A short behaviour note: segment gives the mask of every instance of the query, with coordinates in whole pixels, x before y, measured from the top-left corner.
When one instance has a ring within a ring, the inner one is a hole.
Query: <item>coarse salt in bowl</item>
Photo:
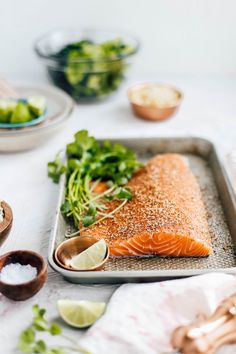
[[[11,207],[4,201],[1,201],[0,199],[0,246],[2,245],[8,236],[10,232],[13,222],[13,215]]]
[[[3,267],[0,273],[0,281],[4,282],[5,283],[15,285],[25,283],[30,281],[37,277],[37,268],[30,265],[31,264],[23,265],[19,263],[10,263]]]
[[[5,254],[0,257],[0,292],[7,297],[13,300],[19,301],[20,300],[25,300],[33,296],[41,289],[44,284],[47,277],[47,266],[42,256],[35,252],[26,250],[20,250],[16,251],[13,251]]]

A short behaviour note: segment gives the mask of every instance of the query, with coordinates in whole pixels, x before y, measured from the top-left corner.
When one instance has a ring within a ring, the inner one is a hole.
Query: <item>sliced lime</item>
[[[44,97],[40,96],[31,96],[33,97],[29,97],[28,100],[29,107],[33,114],[37,115],[35,116],[37,117],[41,116],[44,112],[46,107],[46,102]]]
[[[84,328],[92,325],[104,313],[106,306],[105,302],[82,301],[76,301],[70,300],[64,299],[66,300],[59,300],[57,301],[59,313],[63,320],[68,324],[74,327],[80,328]]]
[[[107,246],[105,241],[102,238],[101,240],[97,242],[79,254],[73,257],[70,262],[71,267],[78,270],[88,270],[93,268],[103,262],[104,259],[106,255],[107,250]]]
[[[10,120],[11,115],[16,106],[16,101],[8,99],[0,99],[0,122],[3,123],[8,123]]]
[[[23,102],[18,102],[15,108],[15,109],[12,114],[10,120],[11,123],[24,123],[30,121],[32,118],[32,116],[29,109],[27,104]]]

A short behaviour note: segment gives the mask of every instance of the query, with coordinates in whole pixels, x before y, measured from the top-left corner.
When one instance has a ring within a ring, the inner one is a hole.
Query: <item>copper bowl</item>
[[[26,250],[20,250],[16,251],[13,251],[5,254],[0,257],[0,273],[2,268],[8,264],[13,263],[19,263],[23,265],[29,264],[32,266],[37,268],[37,276],[30,281],[24,283],[16,284],[12,284],[6,283],[0,280],[0,292],[4,295],[10,299],[17,301],[25,300],[31,297],[37,293],[41,289],[44,284],[47,277],[47,266],[42,256],[35,252]]]
[[[58,246],[54,254],[56,262],[62,267],[68,270],[77,271],[94,271],[101,270],[104,266],[109,257],[109,247],[107,247],[107,252],[105,257],[103,261],[99,264],[94,267],[87,270],[80,270],[73,268],[70,264],[71,259],[91,246],[95,243],[99,241],[97,238],[90,236],[77,236],[63,242]]]
[[[4,217],[2,222],[0,222],[0,246],[3,244],[9,234],[10,231],[12,226],[13,220],[13,216],[12,211],[10,207],[6,202],[2,201],[1,203],[1,207],[3,208],[4,213]]]
[[[173,86],[165,84],[153,83],[141,83],[131,86],[128,90],[128,97],[133,111],[135,115],[146,120],[153,121],[161,121],[166,119],[172,116],[176,111],[178,109],[183,98],[183,94],[180,90]],[[132,97],[135,91],[138,91],[148,86],[155,84],[159,86],[168,88],[176,92],[178,96],[178,98],[176,104],[168,105],[164,107],[153,106],[137,103]]]

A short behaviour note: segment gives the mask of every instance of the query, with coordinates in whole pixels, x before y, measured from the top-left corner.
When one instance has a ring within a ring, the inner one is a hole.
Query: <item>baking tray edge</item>
[[[53,255],[54,253],[54,246],[56,238],[58,220],[60,215],[60,207],[64,192],[65,176],[63,176],[60,181],[59,186],[59,192],[56,210],[56,214],[53,221],[53,225],[49,243],[48,260],[50,267],[62,275],[67,280],[73,283],[86,284],[110,284],[130,282],[143,282],[160,281],[169,279],[173,279],[209,273],[210,272],[236,274],[236,267],[208,269],[185,269],[163,270],[145,270],[111,271],[79,272],[69,271],[60,267],[55,263]],[[150,138],[122,138],[108,139],[112,142],[118,142],[127,144],[141,141],[148,144],[153,143],[158,139],[159,141],[174,140],[180,142],[193,141],[197,147],[200,142],[205,143],[208,147],[208,154],[212,153],[220,170],[219,169],[221,179],[222,177],[227,187],[227,199],[233,208],[232,213],[236,216],[236,199],[234,191],[227,173],[222,163],[216,148],[212,142],[206,139],[197,137],[152,137]],[[216,180],[217,189],[219,181]],[[236,232],[236,223],[234,226]]]

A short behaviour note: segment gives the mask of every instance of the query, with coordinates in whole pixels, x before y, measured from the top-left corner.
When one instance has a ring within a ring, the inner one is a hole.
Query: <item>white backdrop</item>
[[[142,41],[143,45],[135,67],[143,73],[148,72],[154,72],[160,74],[236,74],[236,0],[230,0],[83,0],[0,0],[0,73],[6,75],[25,74],[38,75],[43,71],[32,49],[34,40],[43,33],[57,27],[81,27],[120,28],[130,30],[138,35]]]

